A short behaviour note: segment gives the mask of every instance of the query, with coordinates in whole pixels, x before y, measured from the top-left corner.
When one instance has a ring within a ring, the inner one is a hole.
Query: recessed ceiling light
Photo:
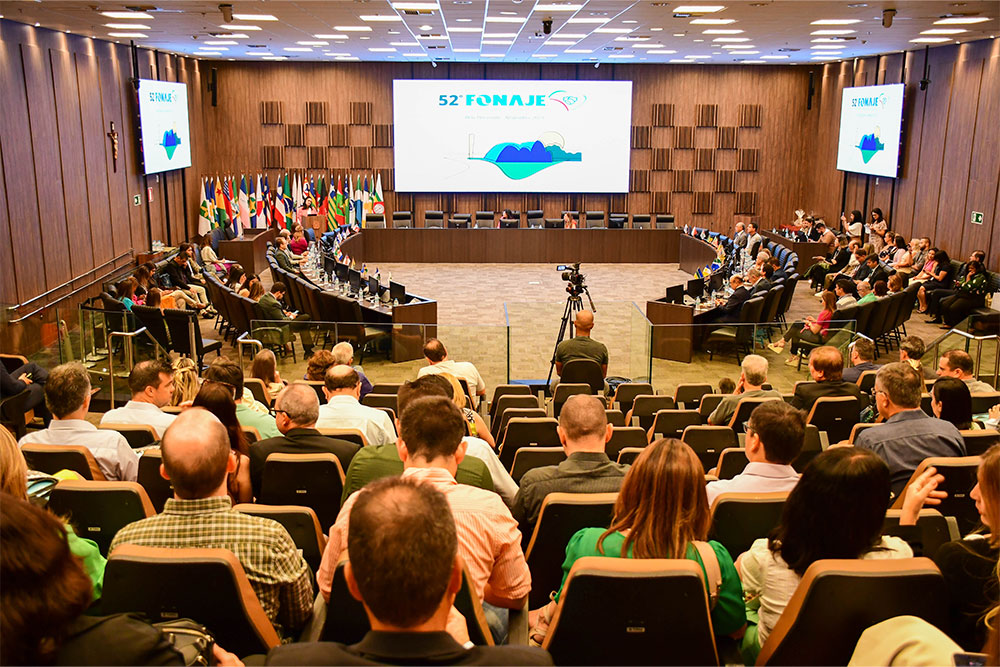
[[[219,54],[215,52],[195,51],[192,55],[199,56],[217,56],[221,54]]]
[[[219,27],[226,30],[239,31],[259,31],[263,29],[259,26],[253,25],[243,25],[230,24],[226,25],[220,25]]]
[[[568,53],[577,53],[582,54],[587,53],[591,53],[594,51],[591,49],[567,49],[563,52]]]
[[[582,8],[583,5],[579,4],[536,4],[532,11],[544,12],[577,11]]]
[[[153,16],[144,12],[122,11],[106,11],[100,13],[105,17],[117,19],[153,19]]]
[[[762,59],[769,60],[774,60],[787,59],[790,57],[787,55],[766,55],[761,57]]]
[[[329,57],[342,57],[349,56],[352,54],[346,52],[342,53],[338,52],[328,52],[323,55],[325,55]]]
[[[418,35],[417,38],[418,40],[431,41],[447,40],[449,37],[442,35],[435,34],[433,35]]]
[[[455,20],[458,22],[472,22],[472,19],[470,18],[459,18]]]
[[[829,55],[815,55],[811,57],[811,60],[834,60],[840,58],[840,54],[831,54]]]
[[[291,52],[302,52],[304,53],[313,51],[313,49],[308,47],[284,47],[282,51]]]
[[[816,43],[844,43],[846,39],[840,38],[815,38],[810,41]]]
[[[278,21],[278,18],[270,14],[233,14],[233,18],[242,21]]]
[[[717,37],[711,41],[721,43],[727,42],[725,43],[749,42],[751,39],[747,37]]]
[[[661,27],[654,27],[650,28],[651,33],[652,32],[656,32],[661,31],[664,29]]]
[[[605,28],[601,27],[603,28],[598,28],[593,31],[594,33],[607,34],[626,34],[630,33],[634,30],[630,28]]]
[[[505,57],[505,54],[489,53],[491,54],[479,54],[484,58],[501,58]]]
[[[567,19],[566,23],[571,24],[603,24],[608,22],[608,19],[604,18],[575,17]]]
[[[330,44],[325,41],[297,41],[296,44],[302,46],[327,46]],[[210,41],[206,43],[211,43]]]
[[[737,21],[733,19],[705,18],[697,18],[690,21],[691,24],[696,25],[728,25]]]
[[[419,46],[419,42],[390,42],[391,46],[402,47],[406,47]]]
[[[942,29],[932,29],[921,31],[921,35],[946,35],[959,34],[964,33],[969,31],[965,29],[956,28],[948,29],[944,28]]]
[[[845,45],[836,45],[830,44],[824,45],[816,44],[809,47],[813,50],[838,50],[846,48]]]
[[[483,29],[479,27],[455,27],[451,28],[447,28],[448,32],[463,33],[479,33],[483,31]]]
[[[696,63],[692,63],[692,61],[684,59],[672,59],[668,61],[669,63],[684,64],[694,64]]]
[[[855,33],[856,31],[852,29],[826,29],[822,30],[817,30],[810,33],[812,35],[846,35]]]
[[[531,55],[531,57],[536,58],[552,58],[556,57],[557,54],[544,54],[536,53]]]
[[[458,53],[477,53],[481,50],[477,48],[453,48],[452,51]]]
[[[694,14],[715,13],[724,10],[726,6],[711,6],[684,5],[673,8],[673,14]]]
[[[122,29],[147,30],[151,30],[150,26],[146,25],[139,24],[119,23],[108,23],[104,26],[115,29]]]
[[[956,25],[975,24],[985,22],[991,19],[987,17],[950,17],[936,20],[933,24],[940,25]]]
[[[727,49],[751,49],[756,47],[750,44],[725,44],[720,48]]]
[[[705,41],[704,39],[694,39],[693,41],[697,43],[701,43]]]
[[[402,21],[401,17],[397,15],[360,15],[359,18],[364,21],[373,22],[395,22]]]
[[[942,43],[950,41],[948,37],[923,37],[909,40],[910,42],[915,43]]]
[[[687,35],[684,33],[673,33],[673,36],[676,37],[683,37]]]
[[[139,32],[108,32],[109,36],[113,37],[126,38],[149,38],[146,34]]]
[[[658,49],[656,50],[647,51],[647,54],[654,55],[667,55],[676,54],[676,50]]]
[[[314,37],[321,39],[344,40],[348,39],[348,35],[338,34],[315,34]]]
[[[711,55],[686,55],[684,59],[691,60],[696,60],[711,59]]]
[[[335,60],[342,61],[358,61],[361,59],[360,58],[352,56],[341,56],[334,58]]]
[[[230,40],[211,40],[203,43],[209,45],[237,45],[238,42]]]
[[[262,58],[262,60],[275,61],[284,61],[288,59],[286,56],[266,56]]]
[[[227,51],[229,47],[217,46],[209,47],[208,45],[203,47],[199,47],[199,51],[214,52],[218,52]]]
[[[861,19],[823,19],[819,20],[811,21],[811,25],[850,25],[860,23]]]
[[[623,20],[622,23],[625,24],[636,24],[639,22],[635,20]]]
[[[485,34],[483,36],[484,39],[501,39],[516,38],[518,35],[518,33],[491,33]]]
[[[624,59],[634,58],[635,56],[632,54],[612,54],[608,56],[609,58]]]
[[[248,35],[240,33],[216,33],[213,37],[224,39],[247,39],[250,37]]]
[[[399,10],[414,10],[418,11],[423,10],[429,10],[431,11],[440,9],[437,2],[392,2],[392,8]]]
[[[423,31],[428,31],[433,29],[434,28],[430,25],[425,24],[420,26],[419,29]]]
[[[759,54],[759,50],[735,50],[727,52],[731,55],[754,55]]]
[[[546,41],[546,45],[553,46],[569,46],[574,45],[577,41],[569,40],[557,40],[551,39]]]
[[[489,16],[484,20],[488,23],[524,23],[527,19],[522,17],[502,16]],[[572,22],[572,19],[569,21]]]
[[[514,42],[511,40],[488,40],[484,39],[482,42],[483,45],[510,45]]]
[[[664,45],[660,44],[646,43],[639,43],[635,44],[634,43],[632,48],[639,49],[662,49]]]
[[[647,36],[621,36],[614,39],[614,41],[619,42],[638,42],[647,41],[651,38]]]
[[[708,29],[702,31],[702,34],[719,35],[731,35],[740,34],[744,33],[744,30],[738,29]]]
[[[390,47],[371,47],[367,51],[374,52],[396,52],[396,48]]]
[[[741,62],[741,64],[766,64],[766,61],[762,60],[744,60],[739,62]]]
[[[372,28],[369,26],[348,26],[334,26],[335,30],[343,32],[371,32]]]

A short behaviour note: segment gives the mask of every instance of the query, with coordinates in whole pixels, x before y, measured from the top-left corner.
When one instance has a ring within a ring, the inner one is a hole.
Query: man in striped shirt
[[[432,485],[444,494],[452,510],[458,535],[459,550],[469,575],[471,587],[483,602],[490,628],[496,639],[501,640],[506,634],[506,609],[521,609],[531,588],[531,578],[521,547],[521,534],[511,513],[498,495],[489,491],[456,483],[455,476],[458,466],[465,456],[465,423],[461,412],[446,397],[428,396],[414,400],[402,410],[399,420],[399,437],[396,446],[404,467],[402,477]],[[317,580],[321,593],[329,601],[334,572],[347,543],[351,509],[359,496],[356,492],[348,498],[330,532]]]

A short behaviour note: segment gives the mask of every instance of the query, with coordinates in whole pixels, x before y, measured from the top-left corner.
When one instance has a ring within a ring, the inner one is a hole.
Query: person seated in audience
[[[187,260],[188,268],[195,282],[204,285],[205,279],[202,273],[201,266],[198,261],[200,255],[195,244],[188,242],[180,243],[179,251],[187,256]]]
[[[319,402],[315,391],[309,385],[298,383],[287,386],[277,397],[275,403],[275,421],[281,436],[260,440],[249,449],[249,474],[255,496],[259,496],[262,486],[262,477],[267,456],[273,453],[308,454],[319,453],[331,453],[337,457],[344,471],[348,470],[352,459],[361,446],[342,439],[322,435],[316,428],[319,412]]]
[[[737,222],[736,221],[732,238],[733,243],[736,248],[741,249],[746,248],[747,238],[747,234],[745,230],[745,226],[743,222]]]
[[[578,394],[570,397],[564,404],[559,416],[558,437],[568,457],[559,464],[535,468],[526,472],[521,479],[520,486],[511,511],[519,524],[526,548],[537,522],[546,496],[553,492],[576,493],[593,493],[618,492],[629,466],[612,462],[604,451],[614,428],[607,422],[604,402],[593,395]]]
[[[443,396],[429,396],[415,399],[407,405],[399,418],[400,436],[395,446],[404,467],[402,478],[428,484],[442,492],[451,506],[459,536],[459,552],[468,570],[471,590],[481,599],[495,642],[504,643],[507,625],[507,610],[523,608],[531,587],[531,578],[521,547],[521,536],[511,512],[496,494],[458,483],[455,477],[458,465],[466,455],[462,440],[465,430],[463,417],[453,403]],[[317,577],[320,592],[329,600],[334,571],[342,553],[350,541],[349,523],[353,507],[361,494],[356,493],[347,498],[335,524],[330,528],[328,541]]]
[[[746,252],[748,253],[748,257],[755,257],[763,245],[763,241],[759,231],[759,225],[754,222],[747,223],[747,237]]]
[[[872,290],[872,288],[865,282],[858,282],[856,286],[858,297],[856,305],[860,306],[877,300],[878,298]]]
[[[895,273],[890,275],[887,282],[888,294],[899,294],[903,289],[903,281],[901,276],[899,273]]]
[[[245,296],[244,292],[248,277],[242,266],[238,264],[234,264],[229,268],[226,280],[226,287],[236,292],[241,296]]]
[[[772,285],[770,281],[763,276],[762,269],[751,268],[747,276],[751,291],[750,297],[765,295]]]
[[[164,273],[169,277],[173,291],[171,295],[182,300],[188,305],[199,311],[206,311],[202,314],[207,317],[212,313],[204,286],[197,285],[188,266],[188,255],[186,249],[182,248],[178,253],[174,255],[164,268]]]
[[[250,377],[261,380],[264,383],[265,389],[272,398],[282,391],[285,387],[285,383],[281,379],[280,374],[277,368],[277,361],[273,351],[267,349],[263,349],[255,355],[251,365],[250,373]]]
[[[358,493],[351,509],[345,545],[351,557],[343,572],[351,596],[363,603],[371,629],[360,642],[351,646],[331,642],[290,644],[272,649],[267,658],[267,665],[406,664],[454,665],[459,664],[552,665],[551,657],[539,648],[520,646],[462,646],[448,632],[455,598],[462,585],[465,545],[460,539],[466,531],[464,516],[452,514],[451,492],[438,490],[436,483],[421,483],[413,476],[380,480]]]
[[[977,482],[969,495],[975,503],[984,530],[970,534],[963,539],[946,543],[939,548],[934,557],[935,562],[944,577],[949,600],[948,612],[950,635],[967,651],[982,652],[988,634],[989,612],[1000,600],[1000,581],[997,576],[998,559],[1000,550],[1000,445],[994,445],[984,453],[977,471]],[[938,505],[946,492],[937,491],[937,486],[946,478],[933,467],[929,468],[909,486],[905,494],[900,519],[900,525],[915,525],[922,507]]]
[[[293,637],[311,615],[313,599],[309,568],[286,530],[275,521],[234,511],[228,491],[228,475],[236,471],[239,461],[231,446],[227,428],[207,409],[193,408],[183,412],[167,431],[161,443],[162,460],[161,473],[172,485],[174,493],[160,514],[126,525],[115,536],[109,551],[112,556],[116,547],[125,544],[163,548],[220,548],[232,551],[243,566],[252,588],[279,636]]]
[[[796,485],[799,475],[791,464],[798,457],[804,442],[806,422],[806,414],[781,400],[764,402],[752,411],[747,427],[745,450],[749,462],[740,474],[731,479],[712,481],[707,484],[706,489],[708,501],[710,507],[722,493],[762,493],[788,491]]]
[[[575,336],[558,343],[555,352],[555,372],[561,377],[563,367],[567,362],[577,359],[589,359],[598,363],[601,367],[603,374],[606,378],[609,361],[608,349],[604,344],[593,339],[592,332],[595,325],[594,313],[589,310],[582,310],[576,313],[574,320]]]
[[[817,240],[818,242],[827,244],[828,254],[832,255],[837,250],[838,244],[837,236],[832,230],[828,228],[822,220],[816,222],[814,227],[819,236]]]
[[[44,388],[46,405],[54,418],[46,429],[29,432],[19,440],[19,445],[31,444],[48,445],[82,445],[91,451],[101,471],[108,481],[136,481],[138,469],[138,457],[125,438],[117,431],[100,429],[86,420],[91,401],[91,385],[88,370],[80,362],[70,362],[56,367],[50,373]]]
[[[939,305],[944,300],[959,293],[958,286],[964,282],[969,277],[970,267],[976,261],[982,266],[985,261],[985,251],[977,250],[971,253],[969,259],[960,265],[959,269],[947,277],[947,283],[939,288],[931,290],[926,293],[927,313],[932,318],[926,322],[940,324],[941,315]]]
[[[138,298],[135,293],[135,289],[138,284],[134,277],[128,277],[118,283],[117,288],[118,297],[125,307],[127,311],[131,312],[132,308],[137,302],[142,306],[143,300]]]
[[[478,396],[484,396],[486,392],[486,385],[480,373],[472,363],[455,361],[450,359],[447,350],[442,342],[435,338],[430,338],[424,343],[423,354],[429,364],[418,371],[417,378],[430,374],[443,373],[449,373],[458,378],[465,380],[471,392]]]
[[[853,294],[854,285],[849,279],[841,279],[836,282],[833,290],[837,300],[835,305],[838,310],[850,307],[856,304],[856,299]]]
[[[778,354],[782,352],[786,343],[790,343],[791,356],[785,363],[789,365],[797,365],[800,342],[815,345],[822,344],[826,339],[833,313],[836,309],[836,298],[833,292],[824,291],[821,296],[821,310],[817,317],[808,316],[803,320],[795,323],[786,330],[781,340],[768,345],[769,349]]]
[[[912,279],[922,283],[917,292],[919,314],[924,314],[928,312],[928,294],[938,289],[949,289],[953,284],[954,268],[946,251],[939,249],[932,249],[933,259],[927,263],[931,265],[930,269],[925,268],[918,276]]]
[[[890,267],[898,272],[908,272],[912,270],[913,264],[913,256],[909,245],[901,234],[895,237],[895,247],[896,249],[891,258],[887,263]]]
[[[24,403],[25,412],[34,411],[37,416],[41,416],[47,426],[52,417],[45,404],[45,395],[44,388],[50,373],[43,367],[33,362],[19,365],[13,372],[8,372],[5,364],[0,363],[0,399],[6,399],[27,390],[28,394]]]
[[[882,621],[870,626],[862,632],[847,664],[851,666],[864,665],[885,665],[891,667],[934,665],[952,665],[962,658],[963,649],[939,628],[920,617],[909,615],[901,615]]]
[[[242,426],[256,428],[261,438],[276,437],[280,434],[275,424],[274,418],[270,416],[268,408],[256,401],[244,385],[242,368],[238,363],[226,357],[217,357],[203,373],[203,380],[217,382],[227,386],[231,390],[234,401],[237,419]]]
[[[298,332],[302,343],[304,357],[312,355],[313,341],[308,322],[311,316],[307,313],[292,313],[283,308],[282,301],[287,291],[286,285],[280,281],[272,284],[270,292],[262,295],[258,302],[261,313],[263,319],[271,321],[289,321],[293,323],[288,325],[292,331]],[[291,351],[292,343],[290,342],[285,344],[287,350]]]
[[[959,379],[967,385],[971,393],[992,393],[996,391],[991,385],[977,379],[975,375],[975,364],[971,356],[963,350],[956,349],[945,352],[939,359],[937,377],[951,377]]]
[[[307,360],[306,371],[304,375],[304,379],[310,381],[324,381],[326,372],[331,366],[335,365],[336,361],[331,352],[323,348],[316,350]]]
[[[0,539],[4,547],[0,554],[0,623],[3,629],[3,641],[0,645],[0,665],[58,664],[63,665],[186,665],[186,658],[161,630],[133,615],[95,616],[85,614],[92,602],[91,582],[59,519],[47,511],[19,497],[0,493]],[[212,651],[216,665],[243,666],[237,657],[214,644]]]
[[[808,413],[818,398],[826,397],[852,396],[858,398],[863,409],[865,401],[859,388],[855,383],[843,381],[844,361],[840,350],[832,346],[821,346],[813,349],[809,356],[809,369],[813,382],[803,382],[796,385],[791,405]]]
[[[360,379],[358,374],[351,366],[335,365],[326,370],[324,392],[328,402],[319,408],[319,417],[316,428],[356,429],[362,432],[366,439],[367,445],[380,445],[393,443],[397,436],[391,420],[387,413],[379,409],[363,405],[359,402],[360,392]]]
[[[762,271],[763,265],[769,261],[771,257],[769,253],[765,250],[763,250],[757,253],[754,263],[743,272],[744,281],[749,283],[749,271],[756,269],[759,274]]]
[[[511,209],[504,209],[501,213],[498,220],[497,227],[501,227],[501,223],[508,222],[519,222],[519,216],[516,216]]]
[[[863,279],[869,273],[869,268],[864,260],[867,256],[866,251],[862,248],[859,240],[853,239],[848,243],[847,250],[848,259],[846,265],[834,271],[828,272],[823,281],[822,287],[825,289],[831,289],[833,284],[842,279],[847,279],[852,282]],[[842,247],[837,253],[844,251]]]
[[[874,254],[868,254],[865,259],[865,263],[868,268],[867,274],[863,279],[867,283],[872,286],[873,290],[878,282],[887,282],[888,278],[888,273],[881,264],[878,256]],[[859,281],[862,279],[856,279]]]
[[[361,384],[361,391],[360,398],[364,398],[367,394],[372,392],[373,386],[371,382],[365,374],[361,366],[354,364],[354,349],[350,342],[342,341],[333,346],[331,353],[334,364],[350,366],[358,373]]]
[[[923,339],[915,335],[905,337],[900,344],[899,355],[899,361],[908,364],[926,379],[933,379],[937,377],[936,372],[924,366],[921,362],[926,350]]]
[[[733,391],[728,396],[724,397],[717,407],[708,417],[708,424],[713,425],[727,425],[737,410],[740,401],[745,398],[763,398],[768,397],[781,398],[781,393],[772,389],[763,389],[763,385],[767,383],[768,363],[763,356],[752,354],[744,357],[741,363],[741,373]]]
[[[852,254],[852,250],[848,246],[848,241],[845,236],[838,242],[838,246],[829,256],[823,257],[818,256],[814,258],[819,260],[805,272],[804,277],[810,280],[810,287],[815,290],[823,288],[826,276],[839,273],[845,269]]]
[[[491,491],[496,490],[509,505],[518,489],[492,449],[480,439],[466,436],[463,440],[466,446],[466,457],[459,463],[455,477],[459,484],[465,484]],[[364,447],[354,456],[346,473],[342,503],[353,493],[372,481],[383,477],[402,474],[404,467],[395,442],[390,444]],[[429,375],[403,384],[397,394],[397,408],[395,424],[397,433],[400,427],[399,417],[416,398],[431,396],[451,398],[450,385],[438,375]]]
[[[886,297],[889,292],[886,280],[880,280],[875,282],[872,286],[872,293],[875,295],[876,299],[880,299]]]
[[[14,498],[25,501],[29,500],[27,483],[28,467],[13,435],[4,427],[0,425],[0,491]],[[64,528],[71,553],[79,559],[88,577],[92,583],[93,600],[98,600],[102,594],[104,572],[106,560],[101,554],[98,545],[92,540],[77,536],[70,523],[65,523]],[[4,550],[8,545],[4,544]]]
[[[971,393],[968,386],[959,379],[951,377],[941,377],[933,383],[931,391],[931,405],[934,416],[951,423],[961,431],[982,428],[978,423],[973,422]]]
[[[579,225],[577,219],[569,212],[565,212],[562,217],[563,227],[566,229],[577,229]]]
[[[884,244],[884,237],[887,231],[887,222],[884,217],[880,208],[873,208],[871,212],[871,220],[868,227],[869,235],[869,241],[873,246],[876,253],[880,251]]]
[[[774,284],[779,280],[785,280],[788,276],[783,267],[780,261],[777,257],[773,257],[768,261],[774,270],[770,278]]]
[[[170,406],[183,406],[190,405],[200,388],[201,379],[198,374],[197,362],[188,357],[179,357],[171,363],[174,383],[174,391],[170,402]]]
[[[773,257],[770,257],[761,268],[762,278],[767,280],[770,286],[774,286],[776,278],[774,278],[775,270],[774,264],[772,263]]]
[[[930,239],[926,237],[914,238],[911,242],[911,253],[913,264],[912,272],[920,272],[926,264],[930,249]]]
[[[719,394],[733,394],[736,390],[736,382],[731,378],[726,377],[719,380],[718,388]]]
[[[290,251],[288,239],[280,235],[275,241],[275,249],[274,253],[275,261],[282,270],[292,273],[296,273],[298,269]]]
[[[897,250],[895,242],[896,236],[894,232],[888,231],[884,235],[884,243],[878,253],[878,256],[881,262],[886,265],[892,262]]]
[[[200,256],[205,267],[217,274],[221,275],[225,275],[232,263],[226,260],[220,259],[212,246],[212,242],[211,233],[204,235],[200,242]]]
[[[644,449],[626,475],[621,487],[609,528],[584,528],[573,535],[566,548],[562,584],[553,601],[539,610],[532,612],[532,641],[541,640],[546,634],[569,573],[577,559],[589,556],[619,558],[687,558],[707,569],[703,560],[706,556],[716,559],[721,578],[716,602],[710,613],[714,632],[717,637],[731,636],[738,639],[747,625],[742,587],[731,557],[725,547],[713,540],[705,543],[711,523],[711,516],[705,489],[704,471],[700,461],[691,448],[677,439],[669,438],[655,441]],[[706,578],[706,591],[713,592],[716,585]]]
[[[137,282],[135,290],[136,296],[145,297],[151,287],[157,287],[152,278],[155,271],[153,267],[149,262],[138,266],[133,276]]]
[[[870,340],[862,338],[858,338],[851,346],[850,359],[852,365],[844,370],[843,375],[843,380],[847,382],[857,382],[861,375],[867,371],[877,371],[881,366],[874,363],[877,357],[877,353],[874,343]]]
[[[205,380],[191,406],[204,408],[216,416],[226,429],[231,447],[236,458],[236,469],[227,475],[227,490],[234,504],[242,502],[253,502],[253,491],[251,482],[249,457],[250,451],[250,444],[246,433],[236,417],[236,406],[231,388],[227,385],[213,380]]]
[[[917,283],[922,283],[931,278],[934,270],[935,262],[935,258],[938,252],[940,252],[938,248],[931,248],[929,247],[925,250],[922,249],[923,241],[921,238],[921,249],[922,255],[916,259],[923,260],[919,263],[914,263],[914,271],[919,267],[919,271],[909,279],[910,284]]]
[[[751,291],[744,283],[743,277],[738,274],[734,274],[730,278],[729,284],[732,290],[730,296],[724,301],[720,298],[716,299],[716,309],[717,313],[713,318],[713,322],[725,323],[726,322],[738,322],[743,305],[751,296]]]
[[[162,315],[166,307],[163,303],[161,290],[158,288],[151,288],[147,293],[145,298],[144,305],[151,308],[158,308]]]
[[[128,377],[128,383],[132,398],[122,407],[109,410],[101,417],[101,423],[149,425],[155,432],[157,439],[162,438],[163,433],[174,421],[175,415],[164,413],[161,409],[170,404],[174,391],[174,376],[172,367],[165,361],[157,360],[146,360],[135,365]]]
[[[440,373],[424,376],[428,378],[440,378],[448,383],[447,391],[450,398],[461,411],[466,422],[467,435],[485,441],[492,449],[496,449],[497,445],[485,421],[481,415],[467,406],[468,399],[458,379],[449,373]]]
[[[303,255],[308,250],[309,244],[309,240],[306,238],[304,228],[300,225],[296,225],[292,235],[292,239],[289,243],[289,248],[291,252],[297,255]]]
[[[857,437],[855,446],[876,452],[888,465],[891,473],[893,493],[898,495],[922,460],[929,457],[965,456],[966,448],[962,436],[954,425],[941,419],[929,416],[919,407],[924,384],[923,379],[908,363],[890,363],[878,370],[875,382],[875,400],[879,413],[885,421],[881,424],[864,430]]]
[[[992,292],[990,278],[981,262],[975,261],[969,263],[967,274],[965,278],[957,281],[955,294],[939,299],[937,320],[943,320],[946,329],[955,327],[975,309],[983,306],[986,295]]]
[[[247,292],[246,297],[258,303],[262,297],[266,294],[266,290],[264,289],[263,285],[259,279],[255,277],[256,278],[251,279],[246,289]]]
[[[852,239],[860,239],[864,231],[864,217],[861,211],[857,210],[853,210],[849,218],[842,214],[841,219],[841,227],[845,234]]]
[[[749,609],[758,609],[759,621],[755,628],[748,628],[743,644],[743,657],[751,665],[785,609],[805,571],[815,561],[825,559],[883,559],[910,558],[913,554],[911,547],[900,537],[882,535],[882,527],[889,504],[890,472],[885,463],[872,452],[854,447],[835,447],[821,453],[808,464],[798,482],[792,489],[784,506],[779,524],[769,537],[757,539],[748,551],[738,558],[737,565]]]

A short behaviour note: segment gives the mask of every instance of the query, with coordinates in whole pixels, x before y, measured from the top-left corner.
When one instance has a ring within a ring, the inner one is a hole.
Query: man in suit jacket
[[[254,444],[250,449],[250,474],[254,495],[258,496],[261,491],[262,476],[266,459],[272,453],[310,454],[319,453],[332,453],[337,457],[343,470],[347,470],[354,455],[360,448],[357,444],[323,435],[315,428],[319,413],[319,403],[317,394],[311,386],[299,383],[290,385],[280,393],[275,403],[275,423],[282,436],[265,439]]]
[[[752,268],[748,271],[747,278],[751,288],[750,298],[766,294],[767,292],[772,286],[769,280],[756,268]]]
[[[884,267],[880,264],[878,256],[873,253],[866,257],[866,265],[869,269],[868,274],[864,279],[870,285],[874,287],[875,283],[879,281],[888,281],[888,273]]]
[[[751,291],[744,284],[743,277],[735,273],[730,279],[730,287],[734,290],[725,303],[719,304],[718,309],[719,312],[714,321],[719,322],[734,322],[738,321],[743,303],[751,297]]]
[[[286,271],[294,273],[298,271],[291,257],[288,247],[288,242],[287,238],[279,236],[276,240],[276,248],[274,254],[275,259],[279,267]]]
[[[814,382],[800,383],[796,386],[791,405],[808,413],[818,398],[825,397],[854,396],[860,400],[859,410],[865,407],[865,401],[859,388],[856,384],[843,380],[844,361],[841,352],[834,346],[820,346],[812,350],[809,357],[809,370]]]
[[[293,317],[283,309],[281,301],[287,292],[287,288],[283,282],[275,282],[272,286],[271,291],[262,295],[258,303],[262,318],[266,320],[276,321],[283,320],[294,321],[297,325],[292,325],[292,330],[299,331],[305,357],[311,356],[313,345],[312,337],[307,324],[301,324],[310,319],[309,313],[299,313]],[[290,348],[291,342],[286,345]]]
[[[877,357],[874,343],[867,339],[863,338],[859,338],[852,346],[850,358],[853,365],[849,368],[845,369],[842,376],[844,381],[857,383],[862,373],[871,370],[877,370],[882,367],[873,362]]]
[[[350,646],[332,642],[286,644],[271,650],[266,660],[269,665],[419,664],[456,665],[551,665],[551,657],[540,648],[513,646],[475,646],[465,649],[446,629],[463,630],[465,623],[459,614],[457,627],[448,620],[457,618],[452,606],[463,580],[463,562],[459,556],[457,532],[451,506],[445,496],[431,484],[419,483],[408,477],[389,477],[369,484],[359,494],[350,510],[347,549],[351,561],[344,566],[344,576],[350,594],[363,604],[371,629],[359,643]]]

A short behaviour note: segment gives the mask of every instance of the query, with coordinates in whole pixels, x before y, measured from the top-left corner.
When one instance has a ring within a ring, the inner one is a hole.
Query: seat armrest
[[[327,604],[321,593],[317,593],[313,607],[312,615],[303,628],[298,639],[299,642],[315,642],[319,641],[325,624],[327,612]]]
[[[528,602],[527,599],[521,609],[513,609],[509,611],[508,636],[508,645],[527,646],[529,637],[529,615]]]

